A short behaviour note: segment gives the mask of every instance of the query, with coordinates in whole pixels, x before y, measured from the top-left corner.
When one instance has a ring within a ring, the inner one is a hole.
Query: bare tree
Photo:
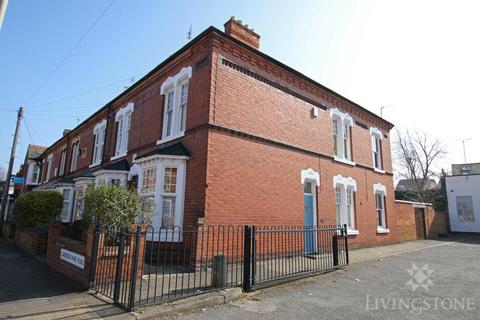
[[[395,143],[395,157],[397,169],[397,173],[399,177],[410,180],[412,188],[411,193],[412,200],[426,202],[432,198],[426,192],[428,185],[432,179],[439,176],[434,170],[436,162],[446,155],[446,147],[438,138],[434,138],[425,133],[405,131],[404,132],[397,130],[397,137]]]

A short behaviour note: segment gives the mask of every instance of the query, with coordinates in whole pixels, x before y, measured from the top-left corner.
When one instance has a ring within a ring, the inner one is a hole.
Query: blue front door
[[[304,233],[304,247],[305,253],[315,253],[315,231],[307,231],[310,229],[314,229],[315,225],[314,216],[314,191],[312,183],[305,183],[304,190],[304,224],[306,231]]]

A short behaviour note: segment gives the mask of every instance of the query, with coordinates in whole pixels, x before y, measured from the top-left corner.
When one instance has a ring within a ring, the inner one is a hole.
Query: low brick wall
[[[28,252],[34,255],[44,255],[47,251],[47,247],[48,233],[44,231],[40,231],[32,229],[25,229],[17,228],[15,234],[15,242],[17,246],[23,250]]]
[[[89,285],[89,276],[92,260],[92,251],[94,239],[94,226],[92,225],[87,232],[86,241],[79,241],[62,236],[62,223],[55,222],[50,225],[47,255],[47,264],[58,271],[77,282],[83,289],[88,289]],[[118,253],[118,246],[104,246],[105,239],[104,235],[100,235],[96,269],[96,275],[97,279],[101,279],[102,283],[114,282]],[[132,260],[134,241],[133,236],[127,243],[128,248],[126,248],[122,268],[123,281],[130,278],[130,265]],[[61,259],[61,250],[64,249],[84,257],[84,264],[83,268]],[[137,277],[141,277],[143,268],[144,239],[141,238],[139,252],[139,261]]]
[[[93,232],[88,232],[86,241],[85,242],[63,237],[62,234],[63,227],[61,223],[57,222],[53,222],[50,226],[47,253],[47,264],[58,271],[62,273],[76,282],[84,289],[88,289],[88,277],[90,268],[91,256],[91,251],[93,240]],[[84,257],[84,268],[80,267],[65,261],[60,258],[61,250],[63,249],[68,250]]]
[[[397,234],[399,241],[412,241],[427,238],[435,238],[442,234],[446,234],[449,232],[448,219],[448,214],[440,211],[435,211],[431,204],[416,204],[412,202],[399,201],[395,201],[395,214],[397,223],[395,231]],[[424,206],[424,209],[413,207],[416,206]]]

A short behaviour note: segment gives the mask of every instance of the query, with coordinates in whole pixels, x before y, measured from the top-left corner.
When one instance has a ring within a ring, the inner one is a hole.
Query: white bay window
[[[171,229],[175,227],[183,227],[184,204],[187,156],[177,156],[156,154],[154,155],[136,159],[135,164],[132,169],[138,170],[138,184],[137,188],[139,195],[147,201],[153,198],[154,210],[153,208],[152,226],[156,232],[152,236],[152,241],[181,241],[180,235],[176,233],[172,235]],[[141,170],[136,169],[137,165]]]

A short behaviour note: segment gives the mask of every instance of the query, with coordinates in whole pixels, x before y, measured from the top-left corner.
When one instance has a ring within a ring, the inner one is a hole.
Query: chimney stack
[[[69,129],[64,129],[63,132],[63,136],[65,136],[73,130]]]
[[[225,33],[242,42],[258,50],[260,45],[260,36],[255,32],[253,28],[249,28],[249,26],[242,24],[242,20],[236,20],[233,15],[224,25]]]

